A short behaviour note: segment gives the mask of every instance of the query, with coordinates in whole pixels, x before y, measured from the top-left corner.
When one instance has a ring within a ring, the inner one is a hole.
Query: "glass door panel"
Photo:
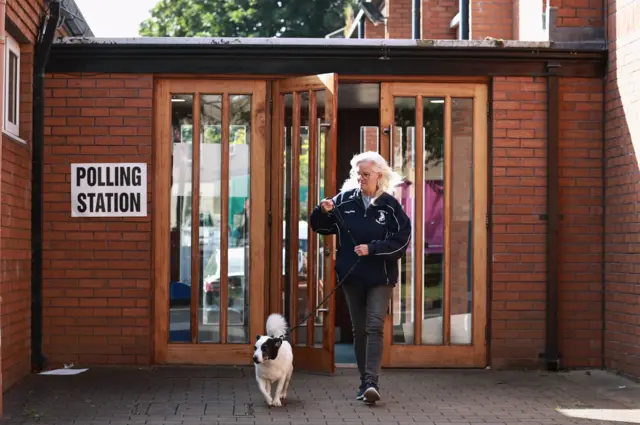
[[[165,329],[160,326],[156,343],[156,357],[165,362],[179,362],[184,359],[189,363],[238,364],[251,363],[251,335],[262,331],[264,306],[262,299],[266,266],[264,255],[266,217],[265,136],[264,116],[267,84],[263,81],[212,81],[162,80],[158,86],[157,146],[155,151],[160,163],[167,161],[167,169],[160,168],[156,178],[158,222],[156,226],[158,257],[156,268],[156,288],[167,288],[165,293],[156,292],[156,321],[169,320]],[[166,210],[167,228],[162,227]],[[160,238],[165,234],[168,246]],[[164,307],[160,298],[167,301]]]
[[[385,336],[388,352],[384,359],[385,366],[480,366],[485,363],[486,263],[486,183],[487,179],[486,148],[486,88],[481,85],[465,84],[455,85],[382,83],[383,100],[381,121],[383,126],[382,154],[386,153],[392,168],[404,177],[394,194],[412,221],[412,241],[405,255],[399,261],[399,281],[393,292]]]
[[[276,204],[281,205],[283,251],[281,258],[273,258],[274,264],[278,264],[280,285],[274,289],[281,296],[271,297],[281,299],[279,307],[284,311],[291,327],[299,325],[291,336],[291,341],[294,347],[296,361],[302,368],[326,372],[333,372],[333,298],[329,299],[316,313],[310,313],[334,286],[335,282],[333,268],[334,237],[322,236],[311,231],[308,221],[311,210],[326,196],[332,196],[335,192],[335,156],[337,128],[337,77],[332,74],[306,77],[277,81],[274,99],[275,111],[273,119],[281,146],[279,161],[283,161],[281,180],[283,184],[280,199]],[[274,229],[273,238],[279,238],[278,229]]]

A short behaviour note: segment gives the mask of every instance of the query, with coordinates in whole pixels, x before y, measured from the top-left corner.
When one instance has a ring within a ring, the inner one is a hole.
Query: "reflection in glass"
[[[170,285],[169,304],[170,308],[169,327],[169,342],[191,342],[191,318],[190,313],[191,291],[191,212],[192,172],[191,168],[192,154],[193,95],[172,95],[171,121],[172,129],[172,160],[171,183],[170,216]]]
[[[318,125],[317,134],[318,132],[316,155],[317,170],[316,185],[317,191],[315,201],[318,202],[325,197],[325,166],[326,142],[328,131],[327,127]],[[325,257],[324,253],[326,236],[316,234],[316,251],[315,271],[316,293],[316,303],[319,303],[325,296],[324,286],[325,282],[325,271],[324,267]],[[321,347],[323,343],[323,332],[324,314],[320,312],[315,314],[315,328],[314,332],[315,338],[314,344]],[[316,104],[318,121],[325,122],[325,112],[326,92],[323,90],[316,92]]]
[[[250,230],[249,225],[250,203],[250,157],[251,113],[251,95],[231,95],[229,103],[230,107],[229,152],[229,195],[228,212],[230,233],[229,237],[228,258],[228,302],[227,343],[249,343],[249,314]]]
[[[201,297],[200,303],[201,307],[199,314],[199,342],[206,343],[220,343],[220,307],[221,269],[220,265],[221,237],[221,207],[222,203],[221,192],[222,164],[222,95],[206,95],[202,94],[200,98],[200,136],[200,246],[199,250],[200,260],[200,275],[202,279],[202,288],[199,292]]]
[[[472,340],[472,241],[473,230],[472,219],[473,182],[472,178],[473,162],[473,98],[453,98],[451,112],[451,137],[452,175],[451,190],[452,194],[451,203],[451,245],[451,263],[448,268],[451,272],[449,301],[450,305],[450,341],[452,345],[471,344]]]
[[[283,170],[284,174],[283,203],[283,250],[282,291],[283,311],[287,318],[291,317],[290,313],[291,299],[292,294],[290,290],[291,286],[290,260],[289,256],[291,239],[291,233],[289,223],[291,223],[291,209],[290,209],[292,193],[290,189],[292,186],[292,166],[291,162],[292,154],[293,105],[293,94],[286,94],[283,96],[284,112],[284,128],[282,129],[284,152]]]
[[[443,344],[443,303],[444,281],[444,137],[444,99],[430,98],[423,98],[424,175],[423,224],[424,255],[423,260],[423,293],[424,309],[422,329],[422,344]]]
[[[379,152],[379,126],[360,126],[360,152],[366,152],[368,151]]]
[[[401,175],[405,177],[405,181],[396,189],[395,196],[402,205],[411,221],[415,222],[415,145],[416,99],[412,97],[395,97],[394,102],[394,122],[391,151],[391,160],[393,169]],[[398,344],[414,344],[414,337],[415,305],[414,300],[415,294],[414,275],[415,235],[412,234],[411,243],[405,254],[399,261],[399,281],[393,292],[393,343]],[[415,226],[412,226],[412,232],[415,232]]]
[[[309,291],[308,278],[308,250],[309,230],[307,224],[309,198],[309,185],[310,171],[309,162],[310,158],[309,145],[310,139],[309,135],[310,115],[309,92],[300,93],[300,139],[299,170],[299,188],[298,245],[298,271],[297,275],[298,289],[298,298],[297,323],[299,323],[309,314],[308,303]],[[298,334],[297,340],[298,345],[306,345],[307,335],[307,326],[306,322],[297,329]]]

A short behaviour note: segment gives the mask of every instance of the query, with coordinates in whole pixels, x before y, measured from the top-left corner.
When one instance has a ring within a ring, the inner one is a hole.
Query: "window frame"
[[[5,132],[14,137],[20,137],[20,68],[21,56],[20,45],[14,38],[7,34],[6,36],[4,74],[4,101],[3,128]],[[10,59],[12,53],[16,58],[15,88],[15,103],[16,123],[9,121],[9,110],[10,103],[9,88],[11,83],[10,78]]]

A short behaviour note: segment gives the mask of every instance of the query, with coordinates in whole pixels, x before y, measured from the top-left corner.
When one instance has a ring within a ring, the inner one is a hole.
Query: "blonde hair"
[[[393,195],[394,188],[402,182],[402,177],[394,171],[392,169],[384,158],[379,153],[372,151],[367,151],[354,156],[350,162],[351,166],[349,177],[343,184],[341,191],[349,190],[359,188],[358,175],[359,165],[364,162],[369,162],[373,164],[374,171],[381,174],[376,193],[373,199],[377,198],[385,192]]]

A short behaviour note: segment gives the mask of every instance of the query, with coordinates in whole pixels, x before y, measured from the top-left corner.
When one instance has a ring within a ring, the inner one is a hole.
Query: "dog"
[[[287,331],[287,322],[282,315],[275,313],[269,316],[266,322],[266,335],[257,335],[253,359],[258,386],[268,405],[278,407],[282,406],[282,401],[287,399],[287,392],[293,371],[293,352],[290,343],[285,339]],[[271,397],[271,384],[276,384],[275,395]]]

